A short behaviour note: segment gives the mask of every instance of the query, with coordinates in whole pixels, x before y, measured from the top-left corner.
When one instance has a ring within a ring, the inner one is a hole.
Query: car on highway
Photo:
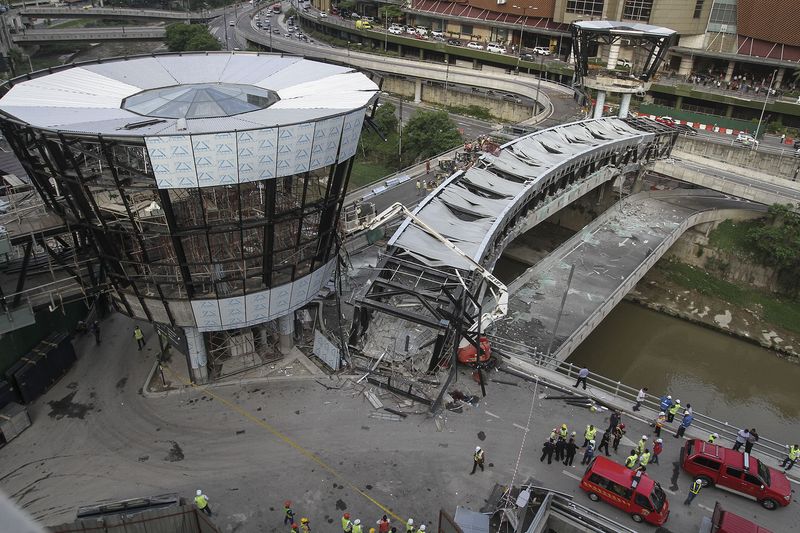
[[[327,18],[328,16],[329,15],[325,12],[323,11],[319,13],[319,17],[322,18]]]
[[[745,133],[738,133],[735,139],[735,142],[742,143],[751,142],[755,140],[753,136],[749,134]]]
[[[446,41],[448,45],[457,46],[461,46],[462,44],[462,42],[460,40],[452,38],[451,38]]]
[[[533,54],[529,53],[521,53],[519,57],[520,57],[521,60],[529,61],[533,61],[535,60],[535,56]]]
[[[279,28],[275,28],[272,30],[274,34],[280,34],[280,30]]]
[[[428,30],[426,27],[422,26],[416,26],[415,29],[416,34],[422,36],[427,36],[428,34]]]
[[[765,509],[773,510],[780,506],[788,506],[791,501],[792,491],[789,481],[784,472],[768,466],[749,454],[737,451],[697,439],[688,441],[681,450],[680,463],[683,469],[695,479],[699,479],[705,487],[716,486],[759,502]]]
[[[495,53],[505,54],[507,53],[506,48],[497,43],[488,43],[486,47],[486,50],[490,52]]]
[[[672,117],[666,116],[660,116],[662,117],[657,117],[655,120],[660,123],[671,127],[675,127],[676,126],[676,122],[675,121]]]
[[[534,47],[533,52],[534,54],[538,55],[549,56],[551,53],[549,47]]]
[[[800,149],[800,139],[795,139],[793,142],[793,148],[796,149]]]
[[[472,41],[468,43],[467,43],[466,47],[471,49],[482,50],[484,49],[483,45],[478,42]]]
[[[230,21],[229,24],[230,27],[235,27],[236,23],[235,21]]]
[[[403,34],[403,28],[398,26],[393,26],[388,29],[389,34],[399,35]]]

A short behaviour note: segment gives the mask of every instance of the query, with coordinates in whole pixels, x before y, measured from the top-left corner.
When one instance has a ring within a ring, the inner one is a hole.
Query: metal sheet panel
[[[200,331],[213,331],[222,329],[221,324],[220,308],[219,310],[218,300],[212,299],[207,300],[198,300],[192,301],[192,307],[197,327]]]
[[[256,130],[238,133],[238,149],[239,181],[242,183],[266,179],[276,178],[277,150],[278,144],[277,140],[278,128],[269,128],[271,129]]]
[[[291,293],[291,284],[286,284],[278,287],[275,287],[270,290],[270,315],[273,319],[286,314],[290,311]]]
[[[340,116],[318,122],[315,124],[314,137],[309,170],[313,170],[335,164],[345,116]]]
[[[358,147],[358,143],[365,114],[365,109],[361,109],[353,113],[349,114],[345,117],[338,161],[342,162],[354,156]]]
[[[277,177],[287,176],[307,171],[309,165],[311,154],[314,123],[306,123],[289,126],[281,127],[278,132],[277,171]]]
[[[313,353],[334,371],[339,369],[341,358],[338,347],[334,344],[322,333],[318,330],[315,330],[314,335]]]
[[[290,307],[296,307],[304,305],[308,299],[310,281],[312,277],[308,275],[292,282],[292,292],[290,304]]]
[[[245,303],[246,319],[248,324],[252,325],[268,321],[270,318],[270,291],[267,290],[252,294],[247,294],[245,298]]]
[[[222,77],[227,83],[250,84],[255,84],[264,80],[293,65],[298,62],[302,61],[302,57],[258,56],[247,54],[236,54],[233,61],[229,62],[224,71]]]
[[[219,300],[220,321],[223,328],[237,328],[246,326],[246,309],[244,296],[238,296],[236,297],[225,298]]]
[[[155,177],[157,186],[160,189],[196,187],[198,185],[192,146],[191,137],[187,135],[181,136],[169,136],[147,137],[145,141]]]
[[[127,62],[118,62],[114,61],[91,65],[85,65],[82,68],[110,78],[116,80],[138,87],[142,90],[153,88],[169,86],[175,84],[175,80],[157,59],[153,57],[137,59],[138,68],[142,71],[147,71],[147,76],[136,75],[136,72],[131,69]]]
[[[237,141],[235,133],[217,133],[204,135],[192,135],[192,141],[194,160],[199,187],[236,184],[238,180]]]
[[[183,54],[181,55],[168,55],[155,57],[159,64],[170,74],[174,81],[171,85],[211,82],[227,82],[222,75],[229,62],[235,57],[231,54],[211,54],[207,55]]]
[[[138,87],[112,79],[79,67],[75,67],[26,81],[16,85],[2,98],[3,106],[58,107],[99,108],[119,109],[123,99],[140,91]]]

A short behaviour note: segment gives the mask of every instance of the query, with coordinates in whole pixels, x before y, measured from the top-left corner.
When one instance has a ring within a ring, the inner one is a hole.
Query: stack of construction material
[[[11,403],[0,410],[0,448],[13,439],[30,426],[31,422],[26,408],[16,403]]]
[[[69,337],[64,333],[54,333],[40,343],[28,354],[13,365],[6,373],[6,378],[10,385],[15,388],[22,403],[28,404],[46,392],[62,375],[66,373],[76,360],[76,354]]]

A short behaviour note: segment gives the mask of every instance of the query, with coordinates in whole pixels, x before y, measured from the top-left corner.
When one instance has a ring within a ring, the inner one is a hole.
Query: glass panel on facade
[[[622,19],[625,20],[648,22],[651,13],[653,1],[651,0],[626,0],[624,6]]]
[[[603,16],[604,0],[568,0],[566,10],[567,13],[579,14],[597,16]]]
[[[265,108],[280,100],[275,92],[249,85],[217,83],[204,83],[167,87],[147,90],[127,98],[122,104],[123,108],[141,115],[164,118],[206,118],[230,116]]]

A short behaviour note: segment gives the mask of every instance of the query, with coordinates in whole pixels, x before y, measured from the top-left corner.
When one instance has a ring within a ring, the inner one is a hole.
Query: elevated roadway
[[[74,19],[81,18],[119,19],[206,22],[217,16],[221,15],[221,10],[194,12],[158,10],[152,9],[137,9],[94,7],[85,10],[82,6],[70,7],[42,6],[25,6],[18,10],[19,16]]]
[[[59,42],[91,42],[137,40],[163,40],[166,36],[166,29],[162,27],[123,27],[119,28],[81,28],[34,30],[28,30],[22,33],[11,34],[12,39],[15,43],[24,44]]]

